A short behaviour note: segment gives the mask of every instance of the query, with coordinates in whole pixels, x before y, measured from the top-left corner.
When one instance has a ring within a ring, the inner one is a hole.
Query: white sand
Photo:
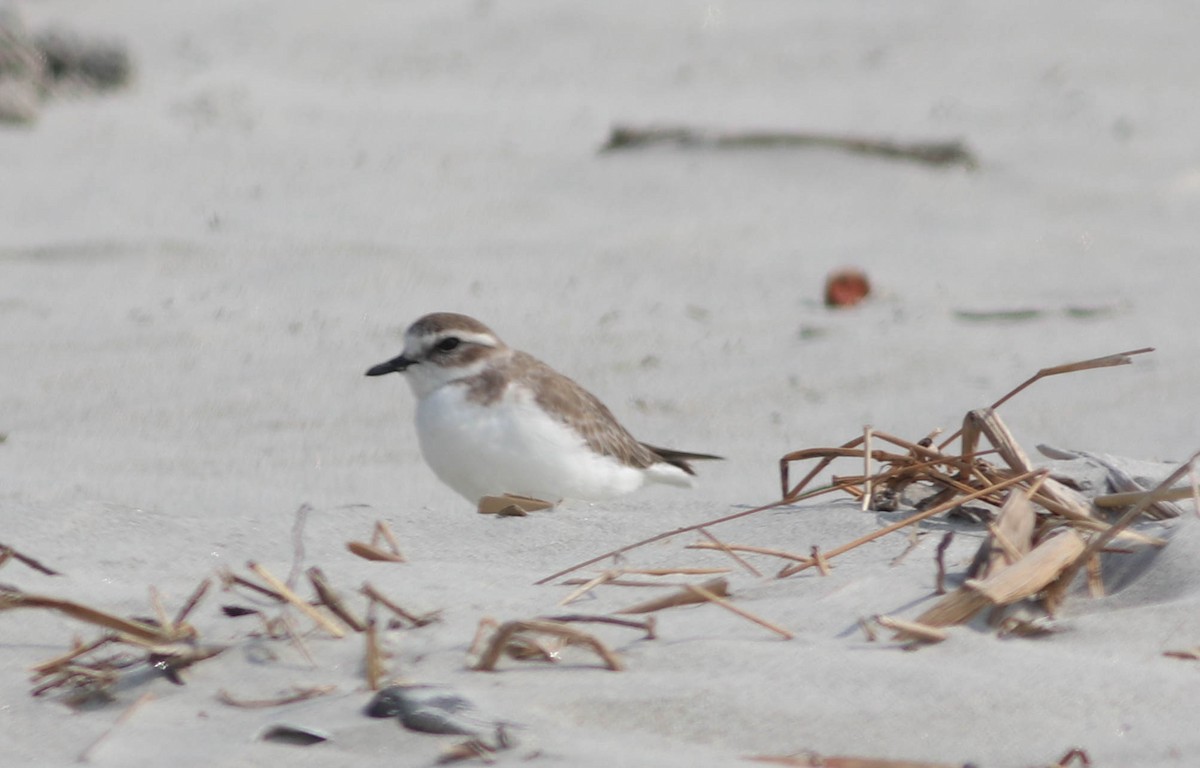
[[[535,579],[626,542],[777,498],[776,460],[788,450],[844,442],[866,424],[911,438],[948,427],[1043,366],[1154,344],[1159,351],[1127,367],[1045,381],[1003,409],[1020,440],[1163,461],[1184,459],[1197,445],[1200,162],[1195,153],[1200,56],[1190,34],[1191,3],[919,4],[403,2],[58,2],[27,4],[32,27],[54,21],[127,40],[140,70],[135,86],[117,95],[49,105],[35,128],[0,130],[0,433],[0,539],[66,572],[52,580],[10,563],[0,580],[127,613],[146,613],[152,583],[176,606],[203,576],[256,559],[286,574],[294,509],[310,502],[306,558],[347,591],[367,578],[415,610],[442,609],[445,622],[394,636],[396,669],[409,679],[449,685],[522,728],[512,761],[540,748],[539,765],[732,765],[739,755],[807,751],[1019,767],[1051,762],[1070,746],[1085,747],[1097,766],[1191,766],[1200,761],[1195,666],[1160,654],[1200,643],[1199,533],[1187,524],[1126,590],[1105,600],[1072,599],[1064,632],[1044,640],[1004,640],[972,627],[915,654],[864,641],[854,624],[862,615],[918,615],[932,592],[934,535],[895,568],[905,538],[896,535],[838,560],[832,577],[732,578],[736,602],[796,632],[790,643],[710,606],[662,614],[658,642],[603,628],[628,670],[506,664],[498,675],[466,671],[465,650],[480,617],[525,618],[552,611],[567,588],[531,586]],[[363,378],[364,369],[399,352],[401,328],[424,311],[465,310],[591,388],[646,441],[727,455],[692,493],[666,488],[518,520],[482,519],[421,464],[402,380]],[[121,690],[117,706],[83,714],[28,696],[27,666],[61,651],[80,624],[28,611],[0,617],[0,738],[5,766],[68,764],[145,690],[156,695],[92,753],[98,766],[425,765],[446,741],[362,717],[361,642],[311,639],[317,669],[279,645],[275,662],[253,663],[243,646],[193,669],[184,688],[159,680]],[[643,151],[595,154],[616,122],[813,130],[903,139],[963,138],[980,156],[980,170],[938,169],[824,151]],[[839,544],[882,523],[842,502],[765,513],[716,530],[727,540],[805,550]],[[856,311],[829,313],[819,303],[823,274],[842,263],[865,267],[878,292]],[[237,711],[215,701],[216,690],[265,699],[298,684],[332,683],[341,695],[281,711]],[[392,524],[410,563],[366,564],[343,550],[379,518]],[[306,749],[255,742],[260,727],[281,720],[331,729],[334,741]],[[630,565],[725,565],[721,556],[682,549],[687,538],[634,552]],[[254,625],[221,617],[218,596],[193,618],[206,640],[236,641]],[[1043,318],[1010,324],[961,321],[954,310],[1043,309]],[[601,613],[643,599],[643,591],[607,589],[575,607]],[[949,560],[961,572],[980,534],[962,533]],[[1069,307],[1108,309],[1090,320],[1067,316]]]

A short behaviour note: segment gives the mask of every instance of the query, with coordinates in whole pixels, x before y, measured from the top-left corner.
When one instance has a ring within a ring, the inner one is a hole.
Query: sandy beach
[[[1200,645],[1200,535],[1191,501],[1178,519],[1138,527],[1170,544],[1106,564],[1107,597],[1070,594],[1050,636],[1005,639],[981,622],[949,629],[946,641],[908,652],[886,635],[869,642],[858,621],[881,614],[913,619],[934,602],[935,547],[953,529],[945,570],[956,586],[988,529],[943,517],[840,556],[830,571],[777,578],[778,560],[747,554],[760,577],[682,534],[571,574],[588,579],[608,568],[725,568],[733,603],[795,635],[789,640],[710,604],[658,612],[655,640],[622,626],[586,625],[622,659],[616,673],[576,646],[557,665],[504,658],[495,673],[471,671],[467,652],[481,618],[503,622],[571,612],[605,616],[663,591],[606,585],[561,608],[573,586],[539,579],[620,546],[780,499],[778,459],[791,450],[844,444],[869,426],[911,440],[946,432],[1044,367],[1152,346],[1129,365],[1047,378],[1000,408],[1005,422],[1036,461],[1038,444],[1136,460],[1156,482],[1200,447],[1200,339],[1195,320],[1200,224],[1199,53],[1189,34],[1190,3],[920,4],[418,2],[414,3],[50,1],[17,4],[31,30],[57,25],[127,45],[137,73],[129,86],[106,94],[49,99],[32,125],[0,127],[0,541],[62,573],[51,578],[10,559],[0,583],[129,616],[153,616],[152,586],[170,615],[206,577],[215,588],[187,619],[203,640],[229,649],[185,671],[183,686],[153,673],[122,679],[108,705],[75,709],[54,695],[31,697],[30,668],[100,630],[46,610],[0,614],[0,739],[3,765],[204,766],[427,766],[460,737],[423,734],[365,716],[364,637],[333,638],[291,610],[305,646],[259,636],[261,620],[225,616],[220,606],[268,604],[215,584],[216,573],[257,562],[279,576],[315,565],[359,608],[363,581],[436,623],[381,632],[389,677],[453,689],[514,736],[499,763],[555,766],[747,766],[746,756],[812,753],[999,768],[1047,766],[1078,747],[1100,768],[1187,767],[1200,761],[1196,662],[1162,655]],[[608,503],[571,502],[524,518],[486,518],[440,483],[422,461],[412,421],[414,398],[400,377],[365,378],[366,368],[399,354],[409,322],[434,310],[466,312],[589,388],[643,441],[725,456],[701,467],[697,489],[650,488]],[[710,529],[720,540],[799,551],[828,550],[912,513],[866,511],[844,494],[773,509]],[[973,169],[810,146],[658,145],[601,152],[614,127],[686,126],[709,132],[795,132],[887,142],[960,142],[976,159]],[[861,306],[833,311],[821,302],[825,275],[845,265],[864,269],[874,289]],[[345,545],[369,539],[378,520],[393,530],[407,562],[366,562]],[[331,686],[331,693],[299,704],[245,710],[219,698],[272,699],[298,687]],[[278,723],[321,730],[329,740],[305,748],[259,738]],[[307,504],[299,553],[293,526]]]

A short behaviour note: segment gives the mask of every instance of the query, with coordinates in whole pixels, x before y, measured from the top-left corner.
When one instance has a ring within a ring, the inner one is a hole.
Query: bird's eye
[[[460,339],[453,337],[448,337],[439,342],[435,347],[436,350],[440,352],[449,352],[458,347],[460,343]]]

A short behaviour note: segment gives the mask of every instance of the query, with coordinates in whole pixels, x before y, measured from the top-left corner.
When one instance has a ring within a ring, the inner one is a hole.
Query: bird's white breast
[[[648,479],[646,470],[624,465],[612,457],[600,455],[591,450],[576,432],[541,409],[528,389],[510,384],[501,397],[485,405],[468,399],[468,388],[462,383],[450,383],[425,394],[417,404],[416,423],[421,449],[426,461],[441,480],[473,503],[483,496],[513,493],[551,501],[567,498],[597,500],[610,498],[636,490]]]

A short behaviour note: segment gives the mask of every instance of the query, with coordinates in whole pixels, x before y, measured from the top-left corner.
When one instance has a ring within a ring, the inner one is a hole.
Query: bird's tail
[[[641,444],[661,459],[666,463],[679,468],[689,475],[696,474],[688,462],[699,460],[724,460],[720,456],[682,451],[654,446],[646,443]]]

